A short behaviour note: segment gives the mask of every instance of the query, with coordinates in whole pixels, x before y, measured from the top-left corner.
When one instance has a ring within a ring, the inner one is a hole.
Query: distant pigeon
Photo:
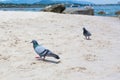
[[[90,40],[91,33],[85,28],[83,28],[83,34],[87,40]]]
[[[43,60],[44,60],[46,56],[53,57],[57,59],[60,59],[60,57],[49,50],[38,44],[39,43],[35,40],[32,40],[31,44],[32,43],[33,43],[33,47],[35,51],[40,57],[41,59],[43,56]]]

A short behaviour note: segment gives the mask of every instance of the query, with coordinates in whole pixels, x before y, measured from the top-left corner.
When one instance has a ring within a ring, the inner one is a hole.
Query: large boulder
[[[61,4],[54,4],[56,5],[51,5],[44,8],[42,11],[47,12],[51,12],[62,13],[65,9],[65,5]]]
[[[82,10],[77,10],[71,13],[72,14],[79,14],[90,15],[94,15],[94,10],[92,9],[84,9]]]
[[[64,13],[69,14],[79,14],[90,15],[94,15],[94,9],[91,7],[86,7],[82,8],[69,8],[64,11]]]
[[[103,11],[99,11],[98,14],[100,15],[104,15],[107,14]]]

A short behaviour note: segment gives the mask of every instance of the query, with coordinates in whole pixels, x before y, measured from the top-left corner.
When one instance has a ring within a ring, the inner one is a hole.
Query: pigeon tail
[[[52,53],[51,56],[57,59],[59,59],[61,58],[57,55]]]

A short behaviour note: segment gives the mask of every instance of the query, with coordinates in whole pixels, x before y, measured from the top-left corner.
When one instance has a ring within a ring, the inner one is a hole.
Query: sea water
[[[120,11],[120,5],[108,5],[110,6],[106,5],[102,5],[104,6],[92,6],[94,10],[94,14],[97,16],[118,16],[114,14],[116,13],[114,12]],[[35,11],[33,12],[39,11],[44,8],[0,8],[1,11]],[[106,13],[107,14],[101,15],[97,13],[99,12],[102,11]],[[80,8],[79,6],[78,8]]]
[[[102,16],[118,16],[115,14],[115,12],[120,11],[120,5],[108,5],[109,6],[105,5],[105,6],[93,6],[94,9],[94,14],[99,16],[98,12],[102,11],[106,13],[103,15]],[[100,16],[101,16],[101,15]]]
[[[0,8],[0,11],[39,11],[43,8]]]

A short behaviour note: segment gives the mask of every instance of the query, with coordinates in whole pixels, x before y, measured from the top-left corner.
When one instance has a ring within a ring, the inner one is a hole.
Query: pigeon
[[[46,56],[53,57],[57,59],[60,59],[60,57],[52,52],[48,49],[47,49],[41,45],[40,46],[36,40],[32,40],[31,44],[32,43],[33,43],[33,47],[35,51],[39,56],[41,59],[45,60],[45,58]],[[36,58],[38,58],[37,56]],[[42,59],[42,57],[43,57],[43,58]]]
[[[84,26],[83,29],[83,34],[87,40],[90,40],[90,36],[92,35]]]

